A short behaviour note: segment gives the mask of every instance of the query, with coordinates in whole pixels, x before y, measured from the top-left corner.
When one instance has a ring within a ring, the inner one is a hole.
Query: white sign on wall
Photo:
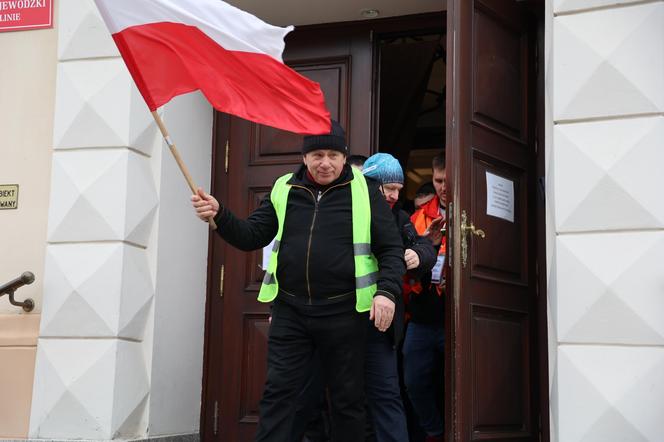
[[[514,196],[514,182],[486,171],[487,199],[487,215],[504,219],[514,223],[514,207],[515,203]]]
[[[12,184],[10,185],[0,185],[0,210],[9,209],[18,209],[18,194],[19,186],[16,184]]]

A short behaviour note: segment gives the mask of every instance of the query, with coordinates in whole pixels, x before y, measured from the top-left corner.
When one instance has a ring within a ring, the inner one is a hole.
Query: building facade
[[[198,438],[201,408],[209,230],[190,213],[188,189],[175,164],[162,147],[161,137],[126,69],[92,0],[56,0],[54,29],[0,34],[0,184],[19,184],[18,209],[0,211],[4,247],[0,276],[3,283],[30,269],[37,282],[18,291],[17,298],[34,298],[36,310],[25,314],[0,297],[0,439],[109,439]],[[659,161],[664,162],[664,1],[547,0],[545,4],[545,99],[547,297],[550,434],[551,441],[661,441],[664,431],[664,255],[664,199],[658,194],[664,183]],[[209,189],[211,179],[214,111],[199,93],[175,98],[161,112],[197,184]],[[237,0],[236,5],[252,10],[257,5]],[[310,17],[314,23],[330,18]]]

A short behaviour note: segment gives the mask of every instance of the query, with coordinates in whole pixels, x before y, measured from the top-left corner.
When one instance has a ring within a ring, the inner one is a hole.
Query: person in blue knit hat
[[[403,170],[398,160],[390,154],[386,153],[377,153],[366,159],[363,166],[363,174],[377,180],[382,183],[404,183],[404,177]]]
[[[369,408],[368,416],[372,419],[376,442],[399,441],[409,440],[405,413],[400,393],[399,378],[397,366],[397,349],[403,337],[405,315],[404,299],[400,297],[397,303],[391,334],[369,331],[367,337],[367,347],[365,355],[365,387]],[[410,216],[399,207],[399,195],[404,185],[404,177],[403,170],[398,160],[388,153],[377,153],[367,159],[362,170],[365,177],[378,181],[381,190],[392,210],[397,228],[401,234],[405,252],[404,257],[409,275],[419,276],[430,271],[436,261],[436,252],[430,240],[418,235],[410,220]]]
[[[397,202],[404,183],[404,176],[402,168],[398,160],[391,155],[386,153],[377,153],[368,158],[365,162],[362,171],[365,176],[372,178],[379,182],[382,191],[389,205],[393,208]]]

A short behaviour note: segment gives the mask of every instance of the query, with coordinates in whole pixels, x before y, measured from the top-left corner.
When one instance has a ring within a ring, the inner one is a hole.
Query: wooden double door
[[[288,37],[285,61],[302,74],[320,83],[332,116],[346,128],[351,154],[371,155],[377,147],[377,125],[376,36],[427,29],[437,32],[448,28],[447,125],[448,192],[453,202],[449,207],[451,256],[448,270],[452,288],[447,298],[446,387],[446,440],[539,441],[540,383],[545,368],[538,360],[540,349],[539,323],[536,268],[537,248],[536,138],[537,78],[534,59],[537,47],[536,19],[513,1],[450,0],[446,13],[359,23],[300,28]],[[242,253],[215,237],[210,242],[203,402],[201,413],[201,437],[207,441],[252,441],[258,421],[258,406],[265,381],[269,307],[255,301],[262,277],[262,251]],[[301,137],[222,114],[215,115],[213,193],[238,216],[247,217],[269,190],[275,178],[296,168],[301,162]],[[477,236],[477,229],[483,229],[484,239]]]

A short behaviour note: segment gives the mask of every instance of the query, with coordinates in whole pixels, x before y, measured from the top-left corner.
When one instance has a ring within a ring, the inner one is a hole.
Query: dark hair
[[[446,168],[445,157],[445,151],[442,151],[432,159],[432,168],[435,170],[443,170]]]
[[[359,166],[363,166],[363,165],[368,158],[369,157],[367,157],[363,155],[349,155],[347,159],[346,163],[352,166],[352,165]]]
[[[436,193],[433,185],[432,182],[428,182],[423,184],[418,188],[416,192],[416,196],[420,196],[434,194]]]

